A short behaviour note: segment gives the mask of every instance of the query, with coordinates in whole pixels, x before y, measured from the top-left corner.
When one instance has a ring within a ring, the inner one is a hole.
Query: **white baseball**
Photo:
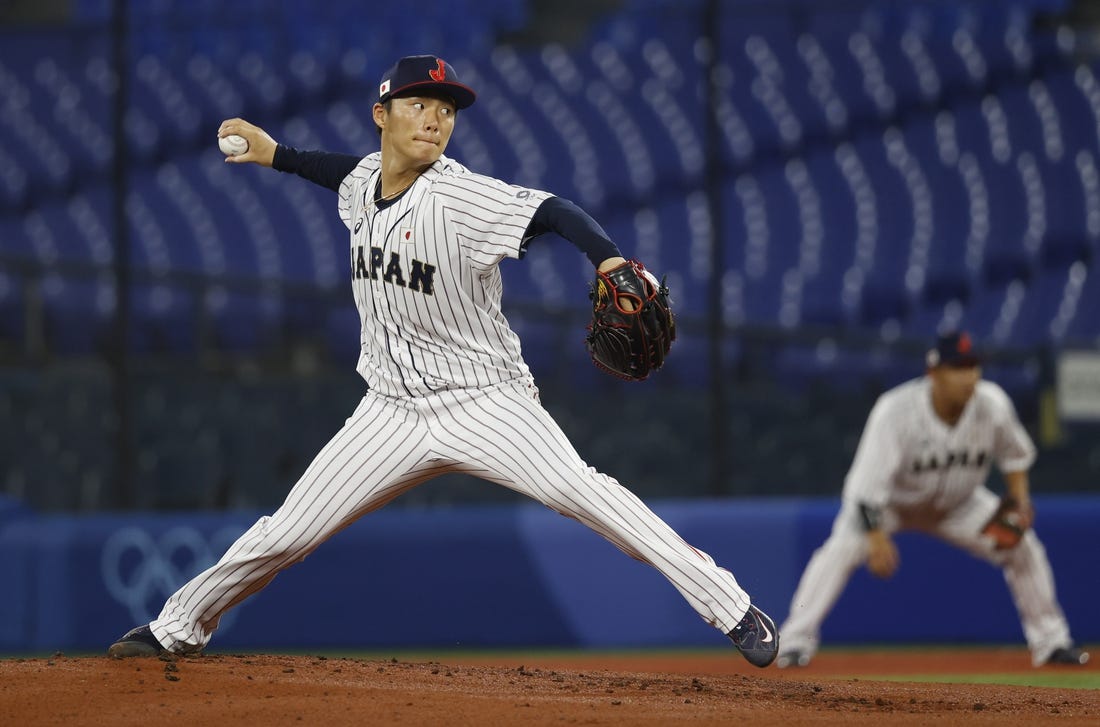
[[[240,136],[235,134],[230,135],[218,138],[218,145],[220,150],[227,156],[236,156],[246,153],[249,147],[247,140]]]

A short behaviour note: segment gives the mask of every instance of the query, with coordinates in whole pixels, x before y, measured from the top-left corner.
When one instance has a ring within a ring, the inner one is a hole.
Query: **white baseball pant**
[[[538,400],[538,391],[529,378],[483,388],[444,391],[420,398],[392,398],[369,392],[339,432],[323,448],[274,514],[261,518],[234,543],[217,563],[195,577],[167,600],[158,618],[149,624],[154,635],[171,652],[195,652],[205,647],[225,612],[269,583],[280,571],[303,559],[326,539],[420,483],[451,470],[469,473],[528,495],[561,514],[579,520],[635,559],[651,564],[671,582],[703,619],[726,634],[739,623],[751,601],[730,572],[716,565],[710,556],[691,547],[634,495],[612,478],[587,466]]]
[[[980,487],[964,502],[944,515],[930,511],[885,508],[881,527],[890,535],[900,530],[919,530],[939,538],[1001,568],[1015,604],[1034,665],[1042,665],[1055,649],[1072,644],[1068,624],[1056,598],[1053,575],[1045,549],[1033,530],[1029,530],[1015,549],[999,551],[979,533],[999,505],[1000,498],[986,487]],[[815,654],[819,645],[821,625],[846,586],[854,570],[865,562],[868,556],[867,540],[856,505],[845,504],[836,518],[829,539],[815,551],[805,569],[791,603],[789,616],[781,628],[784,652],[797,651],[810,658]]]

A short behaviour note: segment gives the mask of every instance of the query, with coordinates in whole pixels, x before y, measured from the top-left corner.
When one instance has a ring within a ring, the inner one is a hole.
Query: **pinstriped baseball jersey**
[[[728,635],[749,611],[751,601],[730,572],[690,545],[616,480],[587,466],[539,401],[537,389],[520,355],[519,341],[500,312],[501,280],[497,265],[506,257],[520,257],[528,225],[547,193],[513,186],[471,172],[442,156],[391,203],[379,206],[373,199],[380,172],[379,155],[366,156],[341,184],[339,211],[351,234],[353,286],[362,324],[359,370],[370,386],[352,417],[315,458],[275,513],[256,522],[215,564],[173,593],[149,628],[159,643],[174,652],[193,652],[205,647],[224,613],[355,520],[424,481],[448,472],[463,472],[506,486],[588,526],[626,553],[659,569],[705,621]]]
[[[862,502],[876,506],[930,506],[946,511],[967,500],[987,480],[991,464],[995,462],[1002,472],[1028,470],[1035,459],[1035,447],[1017,416],[1011,401],[1001,387],[990,381],[981,380],[957,423],[950,427],[935,414],[932,405],[930,379],[923,377],[902,384],[883,394],[872,409],[844,486],[843,499],[847,502]]]
[[[473,172],[445,156],[431,165],[395,203],[378,208],[373,195],[380,176],[380,153],[367,156],[345,180],[339,192],[339,213],[351,233],[351,265],[354,295],[361,322],[361,352],[357,369],[372,389],[384,394],[421,396],[445,389],[485,386],[528,375],[528,368],[521,356],[520,343],[501,311],[502,282],[498,264],[502,259],[520,257],[525,232],[540,204],[551,195],[547,192],[515,186]]]
[[[883,394],[872,409],[844,487],[842,505],[827,541],[814,552],[801,577],[791,601],[790,613],[781,628],[788,659],[797,654],[806,660],[816,653],[823,621],[843,591],[855,568],[866,561],[870,548],[859,506],[860,502],[882,508],[881,530],[886,533],[914,529],[929,533],[1001,568],[1018,612],[1034,665],[1043,664],[1055,649],[1073,645],[1068,624],[1056,598],[1053,575],[1046,553],[1034,531],[1029,530],[1016,548],[1000,552],[980,532],[999,504],[999,497],[985,485],[992,463],[1004,472],[1028,471],[1035,458],[1035,447],[1022,426],[1006,393],[996,383],[980,380],[955,426],[946,425],[933,411],[929,377],[908,381]]]
[[[295,173],[339,193],[338,212],[349,230],[352,285],[361,322],[359,370],[369,386],[355,412],[308,466],[276,513],[261,518],[230,547],[219,561],[176,590],[148,627],[151,641],[172,652],[194,652],[206,646],[226,611],[266,586],[280,571],[300,561],[322,542],[411,488],[446,472],[468,473],[520,492],[592,529],[627,554],[658,569],[706,622],[725,633],[752,664],[764,666],[773,660],[779,637],[730,572],[690,545],[616,480],[587,466],[539,401],[538,391],[521,356],[520,343],[501,311],[501,261],[522,256],[528,230],[579,229],[578,240],[598,225],[563,204],[547,218],[530,225],[550,193],[516,186],[473,173],[441,154],[453,130],[454,110],[474,102],[474,91],[458,83],[452,67],[432,55],[402,58],[384,78],[373,113],[387,156],[387,184],[409,184],[382,202],[382,153],[361,158],[324,152],[301,153],[276,145],[270,166]],[[617,260],[619,250],[598,231],[590,234],[607,243],[579,244],[596,265]],[[110,648],[113,655],[135,655],[153,646],[128,634]],[[220,132],[247,131],[257,142],[271,140],[243,120],[227,120]],[[426,98],[395,94],[409,88],[433,91]]]

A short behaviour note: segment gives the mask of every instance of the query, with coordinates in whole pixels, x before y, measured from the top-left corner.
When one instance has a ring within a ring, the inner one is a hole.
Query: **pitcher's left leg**
[[[453,450],[449,455],[476,466],[480,476],[530,496],[558,512],[582,522],[630,556],[653,566],[666,577],[703,619],[728,635],[748,616],[755,616],[749,598],[729,571],[718,566],[711,556],[690,546],[636,496],[612,478],[586,465],[539,401],[533,385],[517,383],[498,386],[486,392],[448,392],[439,397],[443,403],[435,413],[440,439]],[[774,627],[769,621],[758,625],[759,637],[774,644]]]

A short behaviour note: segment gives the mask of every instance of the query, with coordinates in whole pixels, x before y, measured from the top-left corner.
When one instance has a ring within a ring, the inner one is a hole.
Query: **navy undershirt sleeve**
[[[302,151],[278,143],[271,166],[278,171],[294,173],[303,178],[337,192],[345,177],[353,171],[361,160],[359,156],[321,151]]]
[[[526,252],[528,241],[547,232],[554,232],[572,243],[586,255],[596,268],[606,259],[621,256],[619,249],[595,220],[570,200],[554,196],[546,199],[537,210],[525,233],[520,253]]]

